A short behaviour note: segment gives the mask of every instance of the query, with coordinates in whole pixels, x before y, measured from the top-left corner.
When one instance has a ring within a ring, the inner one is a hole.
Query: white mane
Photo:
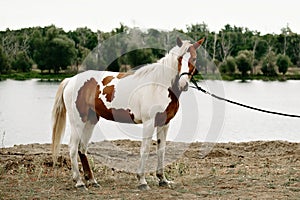
[[[189,41],[183,41],[183,43],[181,47],[176,46],[171,49],[169,53],[168,53],[162,58],[155,63],[149,64],[146,65],[137,70],[134,74],[134,78],[143,78],[150,79],[153,81],[162,83],[160,82],[165,79],[168,83],[172,81],[176,76],[179,72],[178,71],[178,57],[184,55],[190,45]]]

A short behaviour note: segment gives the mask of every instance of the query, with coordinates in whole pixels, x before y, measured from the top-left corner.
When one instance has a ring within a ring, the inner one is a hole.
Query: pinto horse
[[[192,44],[188,41],[177,38],[177,45],[170,50],[166,55],[155,63],[149,64],[131,73],[121,73],[105,71],[88,71],[78,74],[71,78],[64,79],[59,86],[55,99],[52,115],[53,120],[52,145],[53,162],[55,164],[59,150],[61,139],[64,133],[66,122],[66,113],[68,114],[71,130],[69,147],[72,169],[73,178],[76,183],[75,187],[87,187],[80,176],[77,158],[78,154],[81,161],[87,185],[99,186],[93,175],[86,156],[88,144],[94,128],[98,121],[102,118],[122,123],[126,123],[143,124],[143,136],[140,153],[141,157],[137,173],[139,184],[138,188],[142,190],[149,189],[145,177],[145,165],[149,152],[153,134],[157,130],[157,149],[158,161],[156,174],[159,179],[159,186],[167,186],[171,183],[165,178],[163,167],[167,133],[170,121],[175,115],[179,107],[179,97],[182,92],[187,90],[191,76],[197,73],[195,65],[197,54],[196,49],[203,43],[204,38]]]

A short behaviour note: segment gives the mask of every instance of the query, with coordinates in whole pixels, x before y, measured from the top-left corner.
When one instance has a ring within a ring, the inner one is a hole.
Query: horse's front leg
[[[169,126],[170,125],[165,125],[165,126],[157,128],[157,148],[158,162],[156,174],[159,179],[159,186],[165,186],[169,187],[172,182],[167,180],[164,173],[164,162],[166,143],[166,138]]]
[[[154,124],[153,122],[149,120],[143,124],[143,136],[141,148],[140,152],[141,156],[140,162],[138,170],[137,177],[139,180],[139,184],[141,184],[137,187],[141,190],[146,190],[150,189],[150,188],[147,183],[145,177],[145,165],[149,155],[150,147],[152,139],[153,134],[155,129],[154,128]]]

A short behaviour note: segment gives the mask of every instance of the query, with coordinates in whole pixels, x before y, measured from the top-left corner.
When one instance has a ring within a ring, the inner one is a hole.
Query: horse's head
[[[182,41],[178,36],[177,41],[177,45],[179,48],[178,62],[179,82],[179,89],[183,91],[187,91],[188,87],[188,83],[193,75],[197,74],[198,72],[196,66],[195,67],[197,56],[197,50],[203,42],[204,42],[205,38],[203,38],[196,42],[192,44],[188,41]]]

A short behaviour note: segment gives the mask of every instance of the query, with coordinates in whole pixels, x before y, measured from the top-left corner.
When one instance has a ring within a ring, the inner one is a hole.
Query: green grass
[[[5,74],[0,74],[0,81],[8,79],[18,80],[22,81],[23,80],[35,79],[39,79],[42,81],[60,81],[64,79],[65,78],[75,75],[74,73],[61,73],[57,74],[47,73],[41,73],[34,71],[30,71],[32,72],[24,72],[22,73],[16,72]]]

